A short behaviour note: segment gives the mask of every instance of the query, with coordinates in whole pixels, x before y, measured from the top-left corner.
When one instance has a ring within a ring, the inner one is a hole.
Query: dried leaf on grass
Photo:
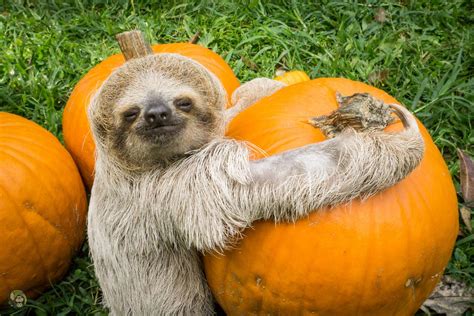
[[[472,232],[471,215],[471,211],[467,208],[463,206],[460,209],[461,218],[467,229],[471,234]]]
[[[376,12],[374,16],[375,21],[382,23],[386,22],[387,18],[387,14],[385,10],[383,8],[379,8]]]
[[[469,287],[465,284],[445,275],[437,286],[432,294],[424,303],[422,307],[423,310],[428,310],[448,315],[449,316],[459,316],[471,309],[472,310],[474,306],[474,289]]]
[[[190,38],[189,43],[194,44],[195,44],[199,41],[201,33],[199,32],[201,31],[198,31]]]
[[[385,69],[386,70],[376,71],[375,71],[369,74],[368,79],[369,83],[373,85],[380,82],[384,82],[388,79],[389,71]]]
[[[257,71],[259,68],[259,66],[253,61],[247,57],[246,56],[242,56],[241,59],[244,64],[250,69],[254,71]]]
[[[287,71],[285,67],[280,66],[280,67],[277,68],[275,72],[276,77],[277,76],[281,76],[284,75]]]
[[[474,163],[470,157],[460,149],[457,149],[459,160],[460,158],[460,179],[462,195],[465,203],[467,206],[474,207]]]

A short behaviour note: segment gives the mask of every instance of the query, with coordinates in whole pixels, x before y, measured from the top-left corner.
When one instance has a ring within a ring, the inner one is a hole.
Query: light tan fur
[[[296,220],[316,208],[345,202],[355,197],[371,195],[401,180],[417,166],[423,154],[423,142],[413,116],[401,106],[392,105],[407,127],[401,133],[385,133],[381,130],[357,133],[349,127],[328,141],[310,145],[257,161],[249,161],[249,150],[247,144],[224,138],[225,120],[236,114],[235,110],[225,113],[226,98],[222,86],[214,75],[192,60],[173,54],[161,54],[130,61],[114,72],[101,88],[90,106],[89,116],[97,146],[96,174],[91,196],[88,221],[89,242],[97,276],[104,294],[105,303],[114,315],[209,315],[214,313],[212,298],[201,268],[200,252],[226,248],[239,237],[240,232],[257,219]],[[174,117],[183,124],[177,134],[144,138],[140,131],[144,121],[142,113],[150,94],[172,107]],[[281,88],[281,84],[268,79],[245,84],[236,91],[233,98],[241,110],[260,98]],[[193,110],[185,113],[172,105],[184,95],[193,100]],[[142,111],[133,123],[124,124],[124,113],[135,106]]]
[[[237,89],[233,94],[231,99],[232,105],[230,109],[226,111],[225,119],[226,123],[230,122],[236,115],[249,106],[255,103],[261,99],[267,96],[271,95],[287,85],[285,83],[266,78],[256,78],[244,84]]]

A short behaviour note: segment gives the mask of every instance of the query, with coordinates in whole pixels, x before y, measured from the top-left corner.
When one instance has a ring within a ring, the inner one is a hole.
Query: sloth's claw
[[[382,130],[394,120],[392,115],[393,111],[390,105],[376,99],[367,93],[357,93],[350,96],[344,97],[339,94],[336,95],[339,104],[339,108],[327,116],[321,116],[310,119],[309,123],[315,127],[320,129],[328,138],[333,138],[345,130],[351,129],[360,132]],[[398,115],[401,110],[397,107],[392,107]],[[401,114],[405,115],[407,110]]]
[[[388,104],[392,109],[393,113],[395,113],[398,117],[406,130],[410,130],[418,132],[419,130],[417,122],[413,114],[412,114],[404,107],[400,105],[396,104]]]

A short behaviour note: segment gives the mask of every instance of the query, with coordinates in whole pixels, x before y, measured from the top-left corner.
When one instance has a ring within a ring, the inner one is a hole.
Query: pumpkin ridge
[[[4,285],[5,283],[6,287],[6,288],[11,289],[15,287],[11,286],[7,280],[9,280],[6,277],[6,273],[2,273],[1,275],[0,273],[0,279],[4,280],[2,281]]]
[[[43,145],[33,141],[31,141],[31,138],[16,137],[4,137],[0,135],[0,141],[3,140],[18,140],[23,142],[23,144],[27,142],[31,145],[44,150],[49,154],[53,153],[53,150],[49,147]],[[19,152],[23,154],[29,158],[34,158],[32,159],[39,160],[34,156],[30,155],[24,151],[24,147],[23,146],[17,147],[12,147],[11,145],[5,144],[1,144],[2,148],[9,148],[15,152]],[[54,151],[56,153],[59,151],[55,150]],[[12,157],[11,153],[9,156]],[[5,150],[4,153],[6,153]]]
[[[29,239],[30,239],[36,250],[39,261],[41,263],[41,267],[43,271],[45,276],[47,276],[48,281],[49,279],[48,270],[46,267],[45,262],[41,254],[39,247],[35,238],[29,226],[21,213],[18,209],[15,209],[15,211],[23,223],[30,237]],[[10,198],[8,194],[4,194],[12,203],[18,205],[17,202]],[[8,193],[7,191],[0,186],[0,190],[2,190],[6,193]],[[26,292],[26,288],[25,290],[21,289]],[[30,289],[29,287],[28,290]]]
[[[24,149],[21,147],[13,147],[10,145],[5,145],[5,144],[1,146],[4,148],[9,148],[14,151],[18,152],[22,154],[28,158],[32,158],[32,159],[36,160],[37,163],[41,163],[44,167],[48,169],[52,174],[56,176],[55,170],[54,168],[50,168],[50,166],[34,156],[30,155],[21,149]],[[27,168],[34,174],[33,170],[26,164],[22,160],[15,156],[10,154],[4,150],[3,153],[5,153],[10,157],[16,160]],[[54,192],[50,191],[48,187],[47,189],[49,194],[50,192],[51,196],[54,196]],[[33,143],[31,144],[35,144],[37,143]],[[66,190],[63,191],[66,192]]]
[[[377,222],[374,217],[377,216],[378,212],[368,212],[368,221],[370,222],[367,237],[368,242],[366,246],[366,250],[363,259],[363,265],[364,267],[362,275],[363,275],[362,280],[367,280],[370,270],[374,270],[371,264],[373,256],[373,249],[377,247],[373,246],[377,239],[376,240],[375,222]],[[368,282],[361,282],[362,286],[358,291],[360,291],[361,299],[356,300],[355,312],[353,313],[358,316],[363,307],[361,303],[367,299],[365,298],[370,296],[370,290]],[[363,202],[369,210],[374,209],[374,199],[368,199]],[[356,291],[358,289],[353,289]]]
[[[17,127],[22,126],[20,125],[16,122],[12,121],[8,122],[7,120],[7,123],[3,122],[2,123],[2,127]],[[9,133],[4,133],[4,135],[5,135]]]
[[[0,134],[0,140],[20,140],[23,142],[27,142],[40,148],[51,150],[51,148],[42,144],[32,141],[33,140],[29,137],[24,137],[16,135],[12,136],[13,135],[4,135]],[[16,127],[18,127],[17,125]]]
[[[17,140],[25,141],[32,145],[37,147],[43,149],[50,154],[54,151],[56,153],[68,153],[66,152],[68,151],[63,148],[61,143],[55,137],[51,139],[57,142],[57,144],[61,146],[57,149],[52,149],[51,147],[45,146],[34,141],[30,138],[26,137],[26,138],[15,136],[12,137],[6,136],[5,137],[0,135],[0,140],[2,139]],[[23,146],[17,147],[12,147],[11,145],[3,144],[2,145],[2,146],[11,148],[12,150],[20,152],[26,155],[30,158],[32,158],[36,160],[40,160],[35,156],[33,156],[25,153],[24,148]]]
[[[225,273],[224,277],[224,281],[223,279],[222,284],[223,289],[221,294],[226,295],[228,295],[228,293],[226,292],[224,284],[230,284],[231,281],[230,278],[231,273],[229,273],[231,269],[230,265],[227,265],[225,268],[226,275]],[[226,308],[230,308],[230,306],[223,306]],[[215,256],[216,258],[218,257],[214,254],[211,255]]]
[[[41,214],[36,211],[31,210],[31,212],[33,212],[36,214],[46,222],[52,227],[54,228],[54,230],[60,233],[60,235],[64,237],[71,249],[74,249],[72,242],[67,235],[64,230],[64,227],[61,225],[56,226],[48,220]],[[2,152],[5,153],[13,159],[17,161],[22,164],[22,165],[33,173],[34,173],[32,169],[20,159],[18,159],[18,157],[12,155],[5,151]],[[48,186],[43,186],[43,188],[47,188],[49,195],[50,193],[53,197],[54,196],[54,192],[49,191],[49,190]],[[17,149],[7,145],[2,145],[3,148],[8,147],[12,149]],[[45,165],[42,161],[38,161],[41,163],[50,170],[52,170],[49,166]],[[23,208],[22,206],[17,203],[14,203],[19,206],[21,207],[19,208]],[[25,156],[32,157],[27,154]],[[62,191],[66,193],[67,190]],[[25,152],[20,152],[23,153]]]
[[[400,211],[400,219],[403,223],[402,226],[404,231],[403,235],[405,240],[404,246],[403,253],[399,253],[401,258],[410,258],[410,244],[413,239],[413,234],[408,218],[412,218],[411,213],[407,215],[407,211],[410,211],[410,208],[407,209],[404,204],[401,200],[399,194],[394,194],[394,200],[396,205]],[[406,271],[410,269],[409,265],[408,260],[400,260],[405,263],[403,270]],[[399,310],[397,306],[397,310],[395,314],[398,314]],[[405,286],[403,283],[399,286]],[[411,299],[416,300],[416,297]],[[409,176],[406,178],[409,178],[410,174]],[[405,181],[406,179],[402,180]]]
[[[277,292],[272,290],[268,286],[263,289],[266,291],[262,291],[262,306],[265,307],[268,303],[271,307],[271,299],[269,303],[268,296],[269,294],[271,298],[272,299],[277,299],[278,301],[279,296]],[[276,245],[280,244],[284,234],[282,234],[273,239],[272,238],[272,242],[275,246]],[[274,273],[275,269],[275,265],[271,265],[267,268],[267,272],[271,275],[275,275]],[[277,251],[276,250],[274,259],[276,260],[276,256],[277,257],[279,252]],[[275,223],[275,226],[283,224],[281,223]],[[265,281],[268,285],[269,281],[270,280],[266,279]],[[274,249],[278,249],[276,246]]]
[[[425,209],[429,209],[428,205],[429,205],[424,195],[421,191],[419,186],[413,185],[411,189],[415,191],[418,200],[422,202],[425,207]],[[432,261],[428,261],[423,267],[422,274],[423,278],[427,280],[427,281],[433,277],[433,275],[429,275],[428,270],[433,270],[434,264]],[[434,220],[432,216],[427,216],[427,217],[430,222],[430,226],[434,226],[433,222]],[[421,234],[424,236],[429,236],[429,235],[426,231]],[[422,227],[426,230],[426,225]],[[439,272],[437,273],[442,273],[443,271],[443,270]],[[433,288],[437,284],[434,284]]]
[[[93,136],[91,130],[88,130],[86,134],[84,136],[83,141],[82,139],[81,149],[84,149],[86,145],[87,138],[89,137],[93,138]]]
[[[61,230],[58,228],[62,226],[56,226],[45,217],[41,214],[35,211],[31,210],[27,210],[23,212],[31,212],[38,216],[41,220],[52,228],[59,233],[59,236],[61,236],[65,242],[69,245],[70,249],[74,249],[73,244],[72,246],[71,241],[68,236],[64,234],[62,230]]]

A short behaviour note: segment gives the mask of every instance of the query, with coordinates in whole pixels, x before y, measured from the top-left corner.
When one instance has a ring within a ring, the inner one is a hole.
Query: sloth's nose
[[[154,102],[147,105],[144,112],[144,118],[147,123],[152,127],[156,127],[161,126],[168,125],[172,115],[171,109],[163,102]]]

